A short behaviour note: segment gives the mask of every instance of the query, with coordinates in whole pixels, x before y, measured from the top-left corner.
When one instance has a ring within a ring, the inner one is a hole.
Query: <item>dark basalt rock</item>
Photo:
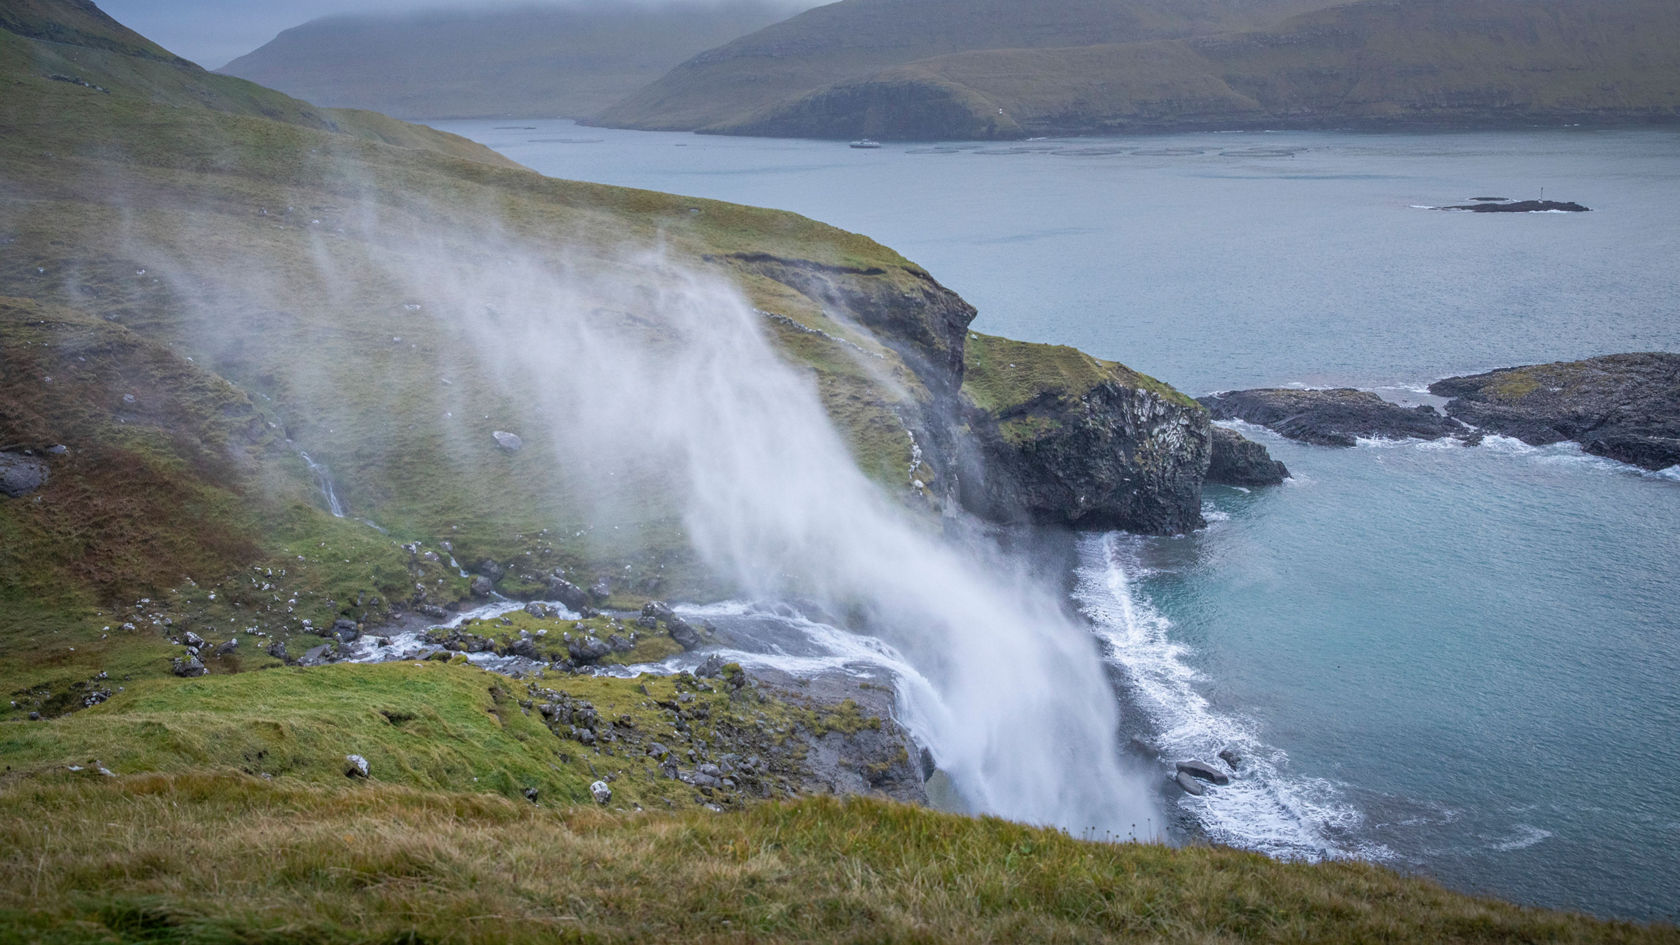
[[[1194,760],[1177,762],[1175,772],[1179,775],[1187,775],[1191,777],[1218,785],[1227,785],[1230,780],[1229,776],[1211,764]]]
[[[1074,396],[1055,391],[996,413],[969,407],[970,436],[964,438],[959,495],[964,507],[988,520],[1105,529],[1116,528],[1150,534],[1179,534],[1202,526],[1201,490],[1210,455],[1212,435],[1207,413],[1169,393],[1131,385],[1119,373]]]
[[[1198,398],[1216,420],[1240,420],[1265,426],[1288,438],[1319,445],[1353,447],[1359,437],[1397,439],[1408,438],[1435,439],[1449,436],[1469,440],[1477,438],[1458,421],[1443,416],[1428,405],[1409,408],[1386,402],[1373,393],[1348,388],[1315,390],[1261,389],[1220,393]]]
[[[1215,426],[1212,430],[1211,458],[1205,482],[1236,486],[1250,487],[1280,485],[1290,475],[1283,462],[1272,459],[1264,445],[1255,442],[1228,428]]]
[[[1447,206],[1439,208],[1443,210],[1466,211],[1483,213],[1496,212],[1518,213],[1529,212],[1589,212],[1590,208],[1577,203],[1542,200],[1505,201],[1501,198],[1474,198],[1475,203],[1470,204]]]
[[[1680,353],[1633,353],[1496,370],[1482,374],[1444,379],[1430,386],[1431,393],[1452,398],[1446,408],[1449,415],[1487,431],[1515,437],[1533,446],[1573,440],[1587,452],[1654,471],[1680,463]]]
[[[575,584],[562,578],[557,573],[550,576],[546,583],[547,594],[574,612],[580,612],[591,604],[591,596]]]

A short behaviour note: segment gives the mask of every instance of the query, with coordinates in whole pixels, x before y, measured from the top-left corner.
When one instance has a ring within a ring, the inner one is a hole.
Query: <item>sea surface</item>
[[[1371,442],[1348,450],[1305,446],[1244,426],[1295,474],[1283,488],[1208,491],[1208,528],[1175,539],[1093,534],[1080,541],[1073,597],[1124,678],[1154,744],[1170,757],[1208,757],[1226,747],[1243,757],[1234,785],[1175,802],[1216,840],[1298,858],[1360,856],[1516,901],[1635,918],[1680,918],[1680,469],[1648,474],[1561,446],[1533,448],[1496,436],[1479,445]],[[980,309],[975,330],[1081,347],[1197,393],[1260,386],[1358,386],[1404,403],[1433,402],[1422,388],[1442,376],[1614,352],[1680,350],[1680,133],[1565,129],[1491,134],[1246,133],[847,148],[845,144],[612,131],[557,121],[438,122],[546,174],[789,209],[878,239],[920,264]],[[1428,209],[1484,196],[1580,201],[1584,214],[1467,214]]]

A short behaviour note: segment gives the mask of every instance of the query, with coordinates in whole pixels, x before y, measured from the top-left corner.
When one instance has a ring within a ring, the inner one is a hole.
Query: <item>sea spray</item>
[[[1116,704],[1091,636],[1065,613],[1057,598],[995,552],[942,539],[935,523],[913,517],[862,474],[824,410],[809,374],[784,362],[763,333],[762,320],[732,284],[646,252],[609,265],[510,259],[492,272],[442,259],[426,270],[433,298],[444,297],[505,387],[549,419],[555,460],[578,485],[597,486],[601,504],[634,501],[636,489],[658,488],[661,500],[679,505],[687,534],[702,559],[754,599],[804,599],[884,642],[913,671],[899,674],[900,715],[972,809],[1099,836],[1143,835],[1161,822],[1148,787],[1121,767]]]
[[[1180,800],[1212,840],[1289,859],[1359,858],[1390,859],[1393,853],[1380,845],[1355,839],[1363,815],[1343,798],[1337,786],[1325,780],[1290,775],[1287,755],[1262,740],[1251,721],[1217,711],[1196,689],[1199,676],[1187,661],[1188,649],[1171,638],[1171,622],[1137,589],[1132,578],[1143,570],[1133,552],[1147,538],[1111,533],[1080,540],[1075,599],[1128,681],[1130,694],[1155,727],[1157,745],[1168,759],[1213,759],[1223,751],[1233,751],[1241,763],[1232,782],[1199,797],[1186,795]]]

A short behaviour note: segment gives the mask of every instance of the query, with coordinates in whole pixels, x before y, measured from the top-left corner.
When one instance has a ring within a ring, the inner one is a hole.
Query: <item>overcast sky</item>
[[[323,16],[345,13],[529,5],[541,2],[560,3],[568,0],[465,0],[96,0],[99,6],[118,21],[177,54],[213,69],[266,43],[283,30]],[[785,0],[791,9],[814,6],[827,0]],[[614,2],[654,2],[658,0],[610,0]],[[676,2],[704,2],[708,0],[672,0]]]

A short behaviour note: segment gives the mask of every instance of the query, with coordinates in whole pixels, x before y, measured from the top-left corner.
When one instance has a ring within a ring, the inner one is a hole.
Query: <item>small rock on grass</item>
[[[357,754],[350,754],[345,756],[346,768],[345,773],[347,777],[356,778],[369,778],[369,765],[365,758]]]
[[[612,796],[612,791],[605,781],[597,780],[590,785],[590,792],[596,802],[603,805],[609,802]]]

